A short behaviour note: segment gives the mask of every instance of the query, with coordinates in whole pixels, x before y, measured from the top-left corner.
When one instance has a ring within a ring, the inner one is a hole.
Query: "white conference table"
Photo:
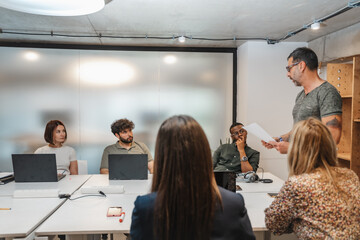
[[[271,183],[264,183],[259,181],[257,182],[251,183],[247,183],[240,177],[239,176],[236,180],[236,184],[240,186],[242,190],[237,191],[237,193],[278,193],[285,182],[283,180],[268,172],[264,172],[264,174],[260,173],[257,173],[260,178],[268,179],[272,179],[274,181]]]
[[[132,212],[137,195],[131,194],[128,195],[124,194],[107,194],[107,197],[89,197],[77,199],[72,201],[68,200],[41,225],[35,232],[36,236],[64,234],[69,235],[85,235],[90,234],[119,233],[128,233],[130,229]],[[119,222],[119,217],[107,217],[106,215],[109,207],[122,207],[125,213],[125,217],[122,223]]]
[[[149,180],[123,180],[109,181],[107,175],[92,175],[90,179],[76,192],[73,194],[72,198],[85,195],[81,193],[81,188],[108,186],[114,186],[123,185],[125,190],[124,194],[107,194],[107,198],[101,197],[88,197],[82,198],[72,201],[68,200],[39,227],[35,232],[36,236],[53,235],[62,234],[73,235],[70,237],[81,237],[79,235],[109,233],[129,233],[134,202],[137,196],[149,193],[151,187],[152,175],[149,175]],[[268,239],[269,233],[265,225],[265,217],[264,210],[270,205],[273,200],[266,192],[278,192],[284,181],[269,173],[265,173],[263,178],[270,178],[275,181],[272,183],[239,183],[244,190],[238,192],[243,195],[250,220],[254,231],[264,232],[264,238]],[[120,205],[126,214],[124,222],[120,223],[118,217],[106,217],[108,207],[115,207]]]
[[[19,237],[26,237],[31,233],[46,219],[64,203],[67,199],[40,197],[14,198],[13,195],[16,190],[34,190],[35,193],[38,190],[59,189],[60,193],[69,194],[73,193],[86,181],[90,178],[90,175],[77,175],[73,176],[69,175],[57,182],[25,183],[19,183],[11,182],[4,185],[0,185],[0,208],[10,208],[10,210],[0,210],[0,237],[12,238]]]
[[[260,182],[248,183],[244,182],[242,178],[237,178],[236,184],[240,186],[243,189],[236,192],[239,193],[244,197],[245,204],[252,227],[257,239],[264,239],[266,240],[271,239],[271,232],[266,228],[265,221],[265,215],[264,210],[273,202],[274,198],[269,196],[268,193],[278,193],[285,182],[283,180],[268,172],[264,172],[264,174],[261,173],[257,173],[260,178],[268,179],[272,179],[274,181],[271,183],[266,183]]]
[[[0,197],[0,208],[12,208],[9,210],[0,210],[0,237],[8,237],[12,238],[17,237],[25,237],[28,235],[40,224],[56,210],[66,199],[52,198],[14,198],[7,196],[5,197]]]
[[[151,189],[152,179],[153,174],[148,174],[148,179],[146,180],[110,180],[108,179],[108,175],[104,174],[99,174],[95,175],[91,175],[91,177],[81,188],[95,187],[99,187],[99,188],[103,186],[105,187],[118,186],[122,185],[124,188],[124,194],[137,194],[137,195],[149,193]]]
[[[40,189],[38,190],[51,189],[59,189],[60,194],[71,194],[75,192],[79,187],[91,177],[90,175],[68,175],[64,177],[64,178],[57,182],[38,182],[18,183],[13,181],[3,185],[0,185],[0,197],[5,196],[12,196],[16,190],[35,190]]]
[[[64,234],[71,235],[84,235],[88,234],[117,233],[129,233],[130,229],[132,212],[134,207],[134,202],[137,196],[146,194],[150,192],[152,180],[152,175],[146,180],[109,180],[107,175],[92,175],[90,179],[76,192],[72,196],[72,198],[87,195],[81,193],[81,188],[98,187],[109,187],[123,185],[125,191],[121,194],[106,194],[108,197],[94,196],[80,198],[73,201],[69,200],[43,223],[35,232],[36,236]],[[122,223],[119,222],[119,217],[106,217],[108,207],[118,207],[122,207],[126,217]]]
[[[271,204],[274,199],[275,198],[271,197],[266,193],[242,193],[243,198],[244,196],[245,206],[246,208],[254,231],[267,231],[267,229],[265,223],[265,215],[264,210]]]

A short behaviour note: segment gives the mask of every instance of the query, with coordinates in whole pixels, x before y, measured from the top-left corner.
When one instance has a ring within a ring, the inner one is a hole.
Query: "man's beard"
[[[298,81],[291,78],[291,79],[293,82],[295,86],[301,86],[301,85]]]
[[[120,141],[124,143],[132,143],[133,139],[133,137],[128,137],[130,138],[126,139],[120,137]]]
[[[302,85],[299,81],[301,77],[301,74],[299,72],[295,71],[292,76],[293,77],[289,77],[293,82],[295,86],[302,86]]]

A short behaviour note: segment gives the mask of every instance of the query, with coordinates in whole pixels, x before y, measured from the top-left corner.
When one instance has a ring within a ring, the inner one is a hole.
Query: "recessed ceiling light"
[[[30,61],[34,61],[38,60],[39,56],[39,54],[35,52],[29,51],[31,52],[26,52],[24,55],[24,57],[25,59]]]
[[[111,86],[121,84],[130,81],[134,77],[135,73],[133,68],[127,64],[117,61],[107,60],[102,61],[95,61],[83,63],[80,66],[80,80],[90,84],[94,84],[100,86]]]
[[[98,11],[102,9],[105,5],[105,0],[0,0],[0,7],[2,7],[17,11],[34,14],[54,16],[77,16],[90,14]]]
[[[177,60],[178,59],[174,56],[172,55],[168,55],[164,57],[164,62],[168,64],[174,64]]]

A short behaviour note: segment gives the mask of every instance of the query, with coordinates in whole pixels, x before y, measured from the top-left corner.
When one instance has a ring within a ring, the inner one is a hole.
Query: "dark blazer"
[[[217,209],[214,216],[214,222],[211,235],[211,239],[238,239],[251,240],[255,239],[250,221],[245,206],[243,197],[239,194],[234,193],[219,187],[222,199],[223,206],[223,210]],[[156,197],[156,193],[152,193],[144,196],[138,196],[135,202],[135,206],[133,212],[130,233],[132,240],[140,240],[145,239],[150,240],[154,239],[153,228],[153,222],[154,206]]]

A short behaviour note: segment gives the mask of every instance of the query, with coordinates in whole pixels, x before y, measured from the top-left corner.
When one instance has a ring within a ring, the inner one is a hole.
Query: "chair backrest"
[[[78,174],[81,175],[87,175],[88,173],[88,171],[87,160],[77,160],[78,164]]]

